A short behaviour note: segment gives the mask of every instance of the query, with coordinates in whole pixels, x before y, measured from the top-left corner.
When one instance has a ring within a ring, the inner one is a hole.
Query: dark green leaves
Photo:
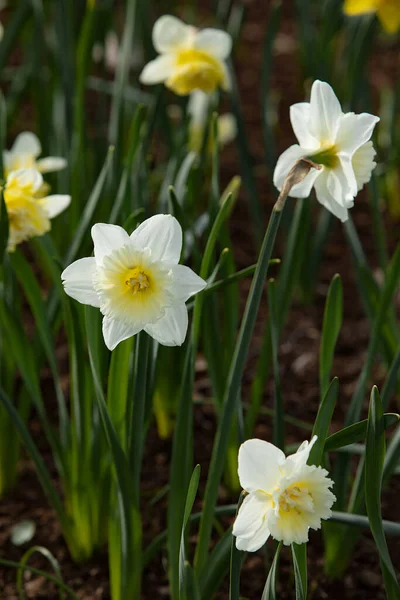
[[[365,465],[365,495],[367,511],[373,536],[379,553],[387,596],[388,600],[394,600],[400,598],[400,588],[389,553],[382,524],[381,501],[382,474],[385,455],[384,418],[382,405],[378,390],[375,386],[372,391],[369,410],[367,431]]]

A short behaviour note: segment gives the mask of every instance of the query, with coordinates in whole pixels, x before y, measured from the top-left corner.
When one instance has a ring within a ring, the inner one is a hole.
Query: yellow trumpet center
[[[211,93],[221,85],[224,85],[225,76],[224,71],[219,61],[207,53],[197,49],[191,48],[178,51],[176,55],[176,67],[173,74],[167,79],[166,86],[179,95],[186,95],[197,89],[202,90],[207,93]]]
[[[134,267],[127,272],[125,276],[125,284],[129,289],[130,292],[134,295],[148,290],[150,286],[149,276],[139,267]]]

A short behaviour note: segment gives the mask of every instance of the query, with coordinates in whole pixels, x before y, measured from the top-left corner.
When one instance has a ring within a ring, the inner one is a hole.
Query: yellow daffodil
[[[225,62],[231,51],[232,41],[230,35],[223,31],[209,28],[198,30],[185,24],[180,20],[172,16],[166,15],[157,20],[153,29],[153,44],[160,56],[146,65],[140,76],[140,81],[145,84],[156,84],[164,82],[167,87],[179,95],[187,95],[195,90],[201,90],[209,94],[220,87],[225,90],[229,89],[230,85],[228,70]]]
[[[370,13],[376,13],[383,27],[387,32],[392,34],[397,32],[400,28],[400,0],[345,0],[344,7],[344,12],[348,15],[352,16]]]
[[[14,251],[16,246],[22,242],[45,233],[51,229],[50,220],[64,210],[70,203],[70,195],[55,195],[40,197],[40,191],[43,185],[42,175],[34,169],[20,169],[9,174],[3,191],[9,222],[9,236],[7,248],[9,252]]]

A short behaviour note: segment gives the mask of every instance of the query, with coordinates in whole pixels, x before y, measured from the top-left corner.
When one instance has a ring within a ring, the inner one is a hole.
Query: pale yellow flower
[[[16,171],[20,169],[33,169],[42,173],[46,173],[53,172],[64,169],[67,165],[66,159],[61,157],[47,157],[39,159],[42,150],[40,141],[34,133],[30,132],[22,132],[16,138],[13,145],[10,150],[5,150],[3,154],[4,174],[6,178],[12,171]]]
[[[140,76],[140,81],[145,84],[154,84],[163,83],[178,95],[187,95],[195,90],[201,90],[209,94],[220,87],[225,90],[229,89],[230,83],[228,70],[225,62],[231,52],[232,42],[230,35],[223,31],[209,28],[198,30],[185,24],[180,20],[172,16],[166,15],[157,20],[153,29],[153,44],[159,55],[156,59],[148,63],[144,68]]]
[[[384,29],[389,33],[396,33],[400,28],[400,0],[345,0],[344,7],[344,12],[348,15],[352,16],[370,13],[376,13]]]
[[[9,252],[14,251],[16,246],[24,241],[44,234],[51,229],[50,220],[64,210],[70,203],[70,195],[54,195],[41,197],[40,191],[43,187],[43,179],[40,173],[34,169],[20,169],[9,174],[4,188],[3,193],[9,221],[9,236],[7,248]]]

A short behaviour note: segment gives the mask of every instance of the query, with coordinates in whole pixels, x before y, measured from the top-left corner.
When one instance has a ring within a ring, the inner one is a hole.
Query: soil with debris
[[[336,221],[326,244],[314,302],[307,304],[295,300],[280,340],[279,354],[283,397],[287,414],[310,423],[314,422],[319,399],[318,376],[318,354],[323,311],[329,282],[336,272],[342,276],[344,291],[344,320],[336,350],[333,372],[340,379],[340,392],[332,428],[340,428],[363,363],[369,336],[369,326],[356,289],[350,254],[340,223]],[[23,458],[17,488],[0,501],[0,558],[17,561],[32,544],[47,547],[59,562],[64,582],[84,600],[109,598],[108,566],[106,552],[100,553],[88,563],[77,565],[72,563],[53,512],[49,509],[30,460]],[[266,216],[274,200],[270,174],[265,166],[259,87],[264,30],[269,9],[266,2],[248,0],[241,40],[236,51],[235,62],[243,109],[258,188]],[[309,570],[309,599],[378,600],[385,598],[377,551],[369,533],[361,533],[353,558],[342,580],[331,582],[323,573],[323,546],[321,532],[312,532],[308,548]],[[279,103],[279,151],[295,141],[288,119],[290,104],[303,99],[302,80],[292,2],[284,4],[284,18],[275,46],[275,58],[272,76],[274,96]],[[153,428],[148,435],[144,457],[142,481],[144,503],[167,484],[172,442],[160,440]],[[215,413],[211,404],[203,403],[195,407],[195,461],[201,464],[203,489],[210,457],[215,429]],[[264,550],[247,556],[241,574],[241,595],[251,600],[260,599],[266,578],[267,568],[275,545],[270,541]],[[244,191],[232,219],[231,230],[239,269],[255,261],[252,233],[247,211],[246,196]],[[143,600],[169,597],[165,549],[144,571]],[[366,197],[363,193],[357,199],[352,215],[370,264],[377,265],[371,219]],[[380,54],[382,62],[375,60],[370,67],[371,82],[376,89],[390,81],[398,59],[399,45],[384,48]],[[145,545],[166,527],[166,501],[164,496],[152,510],[144,509]],[[58,590],[40,576],[26,573],[23,581],[27,598],[57,598]],[[290,552],[284,548],[281,555],[278,596],[282,600],[295,598]],[[243,384],[244,401],[248,394],[262,339],[265,311],[263,307],[256,329]],[[383,495],[383,517],[390,520],[398,520],[398,495],[400,491],[400,478],[395,475]],[[33,540],[22,548],[11,545],[10,534],[13,526],[24,519],[32,519],[37,527]],[[221,179],[223,185],[241,170],[236,147],[232,144],[221,152]],[[18,599],[15,569],[0,567],[0,589],[5,600]],[[206,401],[212,395],[203,362],[199,359],[195,396]],[[261,416],[254,435],[264,439],[271,439],[272,425],[270,416]],[[400,567],[400,538],[389,538],[388,542],[394,564]],[[308,434],[292,425],[287,426],[287,442],[304,440]],[[50,564],[38,554],[31,557],[30,565],[51,572]],[[263,397],[263,407],[272,408],[273,388],[270,378]],[[236,502],[221,485],[220,504]],[[34,419],[30,428],[36,440],[40,440],[40,426]],[[373,383],[381,384],[384,375],[382,369],[377,366]],[[228,599],[228,581],[216,596],[220,600]],[[389,234],[394,234],[395,225],[386,214]],[[45,461],[51,467],[51,457],[43,446]],[[242,282],[244,300],[250,282]],[[392,411],[399,408],[393,400]]]

